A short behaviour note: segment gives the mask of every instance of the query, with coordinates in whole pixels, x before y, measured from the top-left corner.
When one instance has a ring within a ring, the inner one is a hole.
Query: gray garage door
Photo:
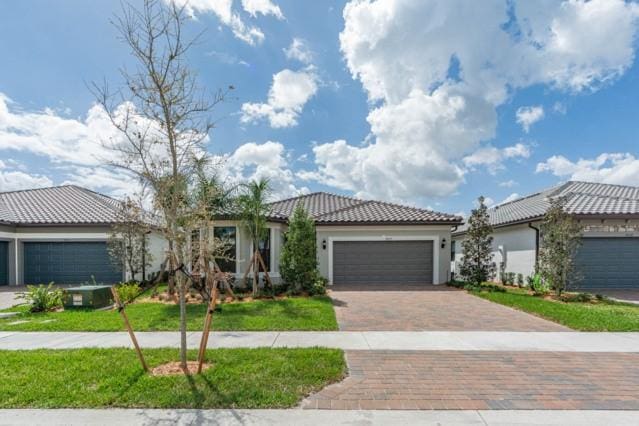
[[[575,261],[576,267],[583,279],[576,286],[583,289],[610,288],[639,288],[639,238],[584,238],[578,250]]]
[[[58,284],[77,284],[89,281],[93,275],[98,283],[115,283],[122,280],[122,272],[113,267],[109,258],[105,242],[24,242],[24,280],[26,284],[36,284],[54,282]]]
[[[392,286],[399,285],[432,284],[433,272],[433,241],[336,241],[333,246],[333,282],[334,286],[345,285],[355,285]]]
[[[0,241],[0,285],[8,285],[8,264],[9,266],[8,259],[8,242],[4,241]]]

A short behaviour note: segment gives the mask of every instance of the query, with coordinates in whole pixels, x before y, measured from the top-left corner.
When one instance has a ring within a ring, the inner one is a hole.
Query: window
[[[454,260],[456,260],[455,259],[456,241],[454,240],[452,241],[451,242],[451,259]]]
[[[260,241],[258,248],[263,261],[267,269],[267,272],[270,272],[270,229],[269,229],[265,238]],[[259,272],[264,272],[262,266],[260,266]]]
[[[226,248],[224,257],[220,258],[216,258],[216,262],[219,268],[224,272],[229,272],[236,273],[236,249],[237,245],[236,236],[236,227],[232,226],[226,227],[214,227],[214,237],[222,241]]]

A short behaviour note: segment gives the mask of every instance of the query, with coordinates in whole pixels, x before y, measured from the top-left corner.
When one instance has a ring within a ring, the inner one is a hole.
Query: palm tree
[[[267,236],[268,230],[266,224],[267,220],[266,218],[269,210],[267,201],[270,191],[269,181],[263,178],[258,181],[252,181],[243,185],[244,192],[237,199],[242,225],[247,232],[253,244],[254,252],[251,258],[250,264],[245,275],[253,268],[253,294],[257,295],[259,276],[259,266],[262,260],[259,251],[259,243]]]

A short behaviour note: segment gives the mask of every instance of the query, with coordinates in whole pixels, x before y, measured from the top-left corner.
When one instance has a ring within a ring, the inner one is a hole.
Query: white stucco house
[[[502,261],[506,272],[522,273],[525,277],[534,273],[539,247],[539,225],[553,197],[566,197],[566,210],[577,219],[583,228],[582,243],[577,252],[575,261],[582,279],[576,285],[583,289],[639,288],[639,187],[571,181],[488,209],[490,221],[494,228],[493,239],[493,258],[498,267]],[[465,236],[466,224],[453,232],[452,269],[456,274],[463,254],[461,244]]]
[[[391,288],[412,285],[442,284],[449,280],[451,269],[451,230],[462,223],[462,217],[401,205],[318,192],[271,203],[267,224],[269,232],[259,248],[273,281],[279,280],[279,258],[289,218],[300,203],[316,222],[318,263],[320,272],[333,286],[376,286]],[[118,200],[75,186],[50,188],[0,193],[0,284],[28,284],[53,281],[60,284],[86,281],[93,274],[98,281],[113,282],[123,279],[122,272],[113,270],[106,251],[107,234],[116,216]],[[214,233],[230,242],[230,260],[218,262],[222,270],[242,277],[253,251],[250,239],[237,220],[228,217],[215,221]],[[155,262],[150,272],[159,270],[165,247],[160,235],[152,235],[150,243]]]
[[[0,285],[46,284],[52,281],[59,284],[77,284],[89,281],[92,275],[97,282],[108,283],[120,282],[127,279],[122,269],[114,267],[108,256],[106,243],[111,226],[118,219],[119,201],[78,186],[69,185],[56,187],[0,193]],[[151,233],[148,238],[149,250],[153,258],[152,264],[146,271],[147,275],[159,271],[164,255],[165,242],[159,234]]]

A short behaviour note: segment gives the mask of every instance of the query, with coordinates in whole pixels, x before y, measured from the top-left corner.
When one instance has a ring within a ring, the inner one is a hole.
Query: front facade
[[[127,279],[122,268],[114,267],[108,255],[106,242],[112,225],[117,219],[119,201],[76,186],[62,186],[58,187],[0,193],[0,285],[46,284],[53,282],[60,284],[80,284],[94,280],[99,283],[116,283]],[[152,233],[147,241],[154,260],[147,272],[159,271],[165,244],[159,235]]]
[[[313,218],[316,223],[318,267],[321,274],[334,286],[375,286],[386,288],[411,285],[439,284],[447,282],[450,276],[450,244],[452,227],[461,223],[461,218],[431,211],[376,201],[363,200],[320,192],[271,203],[267,225],[269,229],[268,236],[260,245],[260,251],[274,282],[280,281],[279,259],[290,217],[299,203]],[[233,272],[237,278],[242,277],[248,266],[253,250],[252,243],[237,221],[224,220],[215,222],[215,234],[231,237],[232,246],[229,255],[235,254],[235,261],[223,262],[222,269],[226,272]]]
[[[319,270],[332,286],[376,286],[382,288],[392,288],[410,285],[441,284],[447,282],[450,276],[450,244],[452,227],[460,224],[462,218],[428,210],[377,201],[363,200],[320,192],[277,202],[271,205],[271,223],[275,224],[275,234],[283,235],[288,220],[299,202],[312,217],[316,223],[318,263]],[[279,248],[284,241],[280,241],[274,248]],[[278,259],[280,253],[274,253],[273,258]]]
[[[581,245],[577,251],[575,260],[577,273],[574,286],[585,290],[627,288],[639,288],[639,203],[639,188],[635,187],[581,182],[569,182],[559,186],[491,208],[488,212],[494,229],[493,238],[493,258],[497,266],[502,266],[503,271],[517,273],[528,276],[534,273],[539,249],[539,227],[552,197],[565,197],[567,201],[565,209],[577,219],[583,230]],[[461,243],[465,237],[465,228],[460,227],[453,235],[452,271],[457,273],[463,255]]]

